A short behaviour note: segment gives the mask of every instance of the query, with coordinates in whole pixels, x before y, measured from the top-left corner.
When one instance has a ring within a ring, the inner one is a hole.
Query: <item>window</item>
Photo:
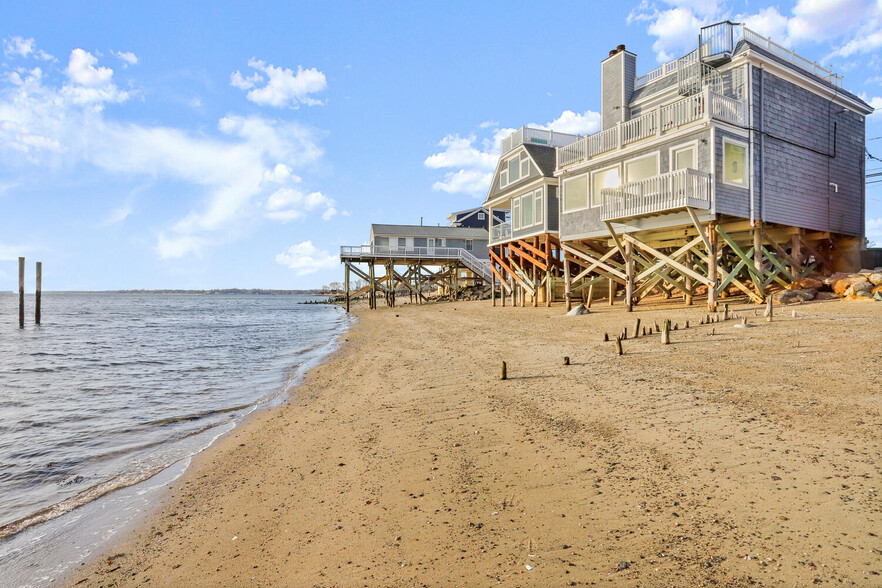
[[[563,208],[564,212],[586,208],[588,205],[587,195],[588,179],[587,175],[584,175],[565,180],[563,184],[563,196],[564,204]]]
[[[467,239],[466,242],[466,250],[471,251],[473,250],[473,240],[471,239]]]
[[[398,238],[398,247],[403,248],[407,247],[406,246],[406,238]]]
[[[543,224],[543,219],[544,205],[543,190],[540,188],[534,192],[535,211],[534,218],[536,224]]]
[[[414,238],[414,247],[427,247],[427,238]]]
[[[517,199],[513,199],[512,210],[512,229],[515,230],[520,228],[520,198],[515,198]]]
[[[518,157],[516,157],[508,161],[508,183],[514,183],[520,179],[520,161]]]
[[[696,169],[695,145],[691,145],[687,147],[676,148],[671,150],[671,161],[670,166],[672,171],[691,168],[692,169]]]
[[[652,177],[659,174],[659,162],[658,153],[625,162],[625,183],[641,180]]]
[[[477,215],[478,220],[486,220],[486,214],[483,212],[479,212]]]
[[[432,248],[435,247],[435,239],[433,238],[428,238],[428,247]]]
[[[528,227],[533,225],[533,194],[531,193],[521,198],[521,205],[520,203],[522,219],[521,226],[524,227]]]
[[[375,240],[375,246],[384,247],[388,247],[389,245],[389,238],[387,237],[376,237]]]
[[[522,161],[520,156],[516,156],[504,163],[500,172],[500,188],[503,188],[520,180],[527,177],[530,171],[529,158],[525,157]]]
[[[748,187],[747,164],[747,146],[743,144],[728,141],[724,139],[723,145],[724,157],[723,182],[727,184],[736,185],[742,187]]]
[[[615,188],[621,185],[619,166],[615,166],[609,168],[597,171],[592,174],[592,197],[591,202],[593,207],[601,204],[603,200],[601,190],[607,188]]]

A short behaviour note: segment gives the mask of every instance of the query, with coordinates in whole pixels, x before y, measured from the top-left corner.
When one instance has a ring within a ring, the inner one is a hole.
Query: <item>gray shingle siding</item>
[[[601,107],[602,129],[607,129],[613,127],[619,122],[627,121],[627,105],[634,91],[634,86],[636,78],[636,55],[623,51],[601,62],[602,72]]]
[[[625,161],[659,151],[659,163],[660,173],[665,173],[671,170],[670,149],[676,147],[697,141],[697,166],[700,171],[711,172],[710,150],[708,146],[708,142],[702,143],[701,139],[708,140],[711,132],[707,129],[703,129],[649,148],[635,151],[617,159],[589,167],[577,175],[589,174],[593,171],[606,168],[617,163],[621,164]],[[559,233],[562,240],[573,239],[583,235],[607,230],[600,218],[600,206],[567,213],[561,212],[559,222]],[[589,177],[589,201],[591,197],[590,190],[590,174]],[[561,186],[566,178],[561,178]]]
[[[730,139],[737,143],[749,146],[748,138],[717,128],[715,132],[715,186],[714,209],[717,214],[726,214],[749,219],[750,207],[750,189],[723,183],[724,139]]]
[[[553,177],[556,164],[556,151],[554,147],[548,146],[533,145],[525,144],[524,148],[528,153],[539,168],[539,172],[546,177]]]
[[[546,225],[547,232],[557,233],[559,229],[559,204],[556,186],[547,186]]]
[[[761,131],[757,139],[759,155],[753,160],[761,165],[755,172],[758,186],[760,213],[762,220],[816,230],[856,235],[864,234],[864,190],[863,157],[865,124],[863,116],[849,111],[814,93],[756,67],[753,72],[754,114],[754,127]],[[830,186],[831,182],[838,185],[838,193]]]

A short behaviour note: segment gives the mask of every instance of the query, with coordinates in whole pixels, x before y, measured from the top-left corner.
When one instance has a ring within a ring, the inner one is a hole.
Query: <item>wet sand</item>
[[[357,310],[359,318],[339,352],[309,373],[289,404],[259,413],[197,458],[150,519],[68,582],[80,586],[492,586],[501,583],[513,586],[729,586],[882,585],[882,358],[882,304],[874,302],[824,302],[777,309],[772,324],[754,314],[756,306],[740,304],[754,327],[734,328],[735,322],[696,326],[704,310],[673,301],[638,307],[634,313],[597,304],[587,316],[567,317],[561,304],[550,308],[493,308],[485,301]],[[626,340],[620,358],[602,337],[631,327],[637,317],[647,326],[668,317],[680,327],[664,347],[657,335]],[[508,361],[509,381],[498,380],[500,361]]]

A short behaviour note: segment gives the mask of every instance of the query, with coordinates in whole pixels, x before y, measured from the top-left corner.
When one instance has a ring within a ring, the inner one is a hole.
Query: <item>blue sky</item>
[[[693,49],[699,25],[728,18],[738,20],[845,75],[843,86],[882,109],[882,2],[822,0],[773,3],[684,1],[675,2],[429,3],[266,2],[262,3],[16,3],[5,8],[0,34],[0,291],[17,289],[17,256],[27,255],[31,286],[34,260],[43,260],[45,289],[190,288],[237,287],[310,288],[341,279],[338,246],[365,242],[371,222],[444,223],[447,213],[480,204],[498,155],[498,137],[524,124],[583,134],[598,130],[599,62],[620,42],[638,55],[638,74]],[[882,183],[867,187],[868,237],[882,242]],[[882,159],[882,118],[880,113],[867,119],[868,150]],[[882,162],[868,162],[868,171],[882,170]]]

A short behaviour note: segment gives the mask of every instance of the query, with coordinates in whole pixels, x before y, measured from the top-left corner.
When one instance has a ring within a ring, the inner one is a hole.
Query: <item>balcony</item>
[[[519,146],[523,144],[531,144],[558,147],[568,145],[580,139],[579,135],[566,134],[542,129],[535,129],[527,127],[522,127],[507,137],[501,140],[501,155],[505,155]]]
[[[496,243],[507,240],[511,238],[512,231],[510,222],[506,222],[491,226],[490,243]]]
[[[691,123],[712,118],[743,126],[747,124],[747,110],[746,101],[728,97],[718,93],[707,87],[701,93],[686,97],[670,104],[658,107],[647,113],[611,128],[580,139],[575,142],[556,149],[557,169],[587,161],[594,157],[617,149],[621,149],[633,143],[650,137],[659,136]]]
[[[601,221],[615,221],[673,211],[687,207],[706,210],[710,209],[711,201],[711,174],[691,169],[684,169],[625,184],[617,188],[602,189]]]

